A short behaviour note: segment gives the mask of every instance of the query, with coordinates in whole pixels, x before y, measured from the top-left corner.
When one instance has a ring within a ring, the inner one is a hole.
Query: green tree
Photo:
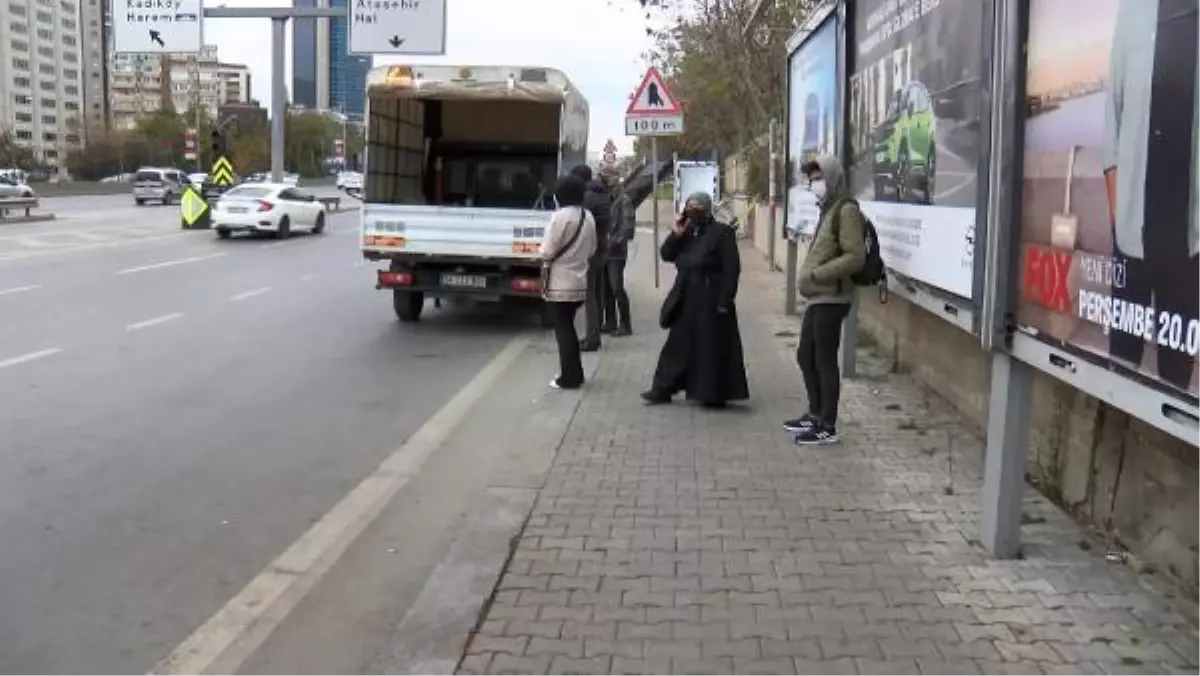
[[[144,139],[147,146],[149,156],[148,161],[155,164],[166,166],[185,166],[184,157],[184,135],[188,125],[170,106],[160,109],[138,120],[136,130]]]
[[[285,164],[288,169],[305,177],[319,177],[327,175],[325,159],[332,154],[334,140],[342,136],[342,121],[322,114],[306,112],[294,112],[288,115],[285,124]]]
[[[36,163],[33,151],[29,147],[19,144],[14,134],[7,130],[0,130],[0,168],[21,168],[27,170],[32,169]]]

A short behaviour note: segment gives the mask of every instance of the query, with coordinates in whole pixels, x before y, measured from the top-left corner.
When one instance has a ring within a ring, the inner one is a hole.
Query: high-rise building
[[[111,42],[109,27],[111,20],[108,0],[79,0],[81,13],[81,35],[84,64],[82,85],[84,114],[84,143],[88,141],[87,134],[94,132],[101,132],[109,126],[108,60],[107,56]]]
[[[0,114],[0,129],[12,132],[18,142],[31,148],[37,161],[52,168],[60,167],[68,150],[79,144],[84,114],[83,103],[84,74],[89,63],[83,50],[80,0],[8,0],[0,5]]]
[[[293,36],[293,103],[310,109],[336,111],[353,118],[361,118],[364,109],[366,80],[373,61],[370,56],[349,55],[348,50],[348,25],[344,18],[327,19],[294,19]],[[314,7],[347,6],[347,0],[294,0],[296,7]]]

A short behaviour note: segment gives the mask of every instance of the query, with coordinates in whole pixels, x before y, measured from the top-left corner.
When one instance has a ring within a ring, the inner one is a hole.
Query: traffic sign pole
[[[660,246],[658,196],[659,189],[657,162],[657,137],[652,135],[651,139],[652,196],[652,223],[653,245],[652,258],[654,262],[654,283],[657,290],[660,286],[660,261],[659,250]]]

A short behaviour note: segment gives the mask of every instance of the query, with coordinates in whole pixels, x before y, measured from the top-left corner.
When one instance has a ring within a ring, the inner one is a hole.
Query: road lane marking
[[[375,519],[405,484],[416,475],[425,459],[442,445],[475,404],[507,370],[530,342],[528,334],[518,334],[469,382],[368,476],[215,614],[162,660],[151,674],[236,673],[239,668],[287,617]]]
[[[204,261],[219,257],[225,256],[225,253],[214,253],[205,255],[167,261],[124,269],[117,272],[118,275],[123,275],[164,268]]]
[[[231,297],[230,300],[235,302],[243,300],[266,293],[271,290],[271,287],[262,287],[237,294]]]
[[[42,285],[25,285],[27,286],[16,287],[5,289],[0,289],[0,296],[12,295],[25,292],[31,291],[42,288]]]
[[[50,356],[62,352],[61,348],[50,348],[14,357],[0,361],[0,369],[25,363]]]
[[[134,331],[154,326],[178,319],[184,316],[182,313],[172,313],[129,324],[125,328],[126,331]]]
[[[173,234],[135,239],[122,239],[114,241],[101,243],[80,245],[70,245],[51,250],[7,252],[0,254],[0,262],[17,261],[56,255],[62,255],[104,248],[132,245],[149,242],[153,242],[189,236],[189,233]]]

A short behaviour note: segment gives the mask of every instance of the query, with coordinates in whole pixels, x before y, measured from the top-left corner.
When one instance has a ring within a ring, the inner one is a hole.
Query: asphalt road
[[[61,217],[53,222],[0,227],[0,582],[0,673],[143,673],[152,669],[348,494],[518,337],[537,325],[490,312],[450,307],[414,326],[395,322],[387,295],[373,289],[373,270],[357,255],[355,213],[331,216],[326,234],[286,240],[218,239],[208,231],[180,231],[176,207],[135,207],[128,196],[48,198],[43,204]],[[317,663],[332,671],[364,669],[386,647],[390,625],[348,647],[324,650],[308,628],[289,629],[317,655],[341,655]],[[440,531],[437,548],[409,556],[412,569],[427,573],[451,544]],[[272,664],[303,667],[304,650],[292,647],[284,659],[259,654],[254,669],[270,670]],[[442,484],[426,483],[450,498],[454,475],[443,467]],[[420,590],[419,580],[407,580],[409,601]],[[463,506],[452,501],[445,507],[461,515]],[[544,388],[545,376],[538,372],[535,392]],[[376,589],[365,598],[389,598]]]

